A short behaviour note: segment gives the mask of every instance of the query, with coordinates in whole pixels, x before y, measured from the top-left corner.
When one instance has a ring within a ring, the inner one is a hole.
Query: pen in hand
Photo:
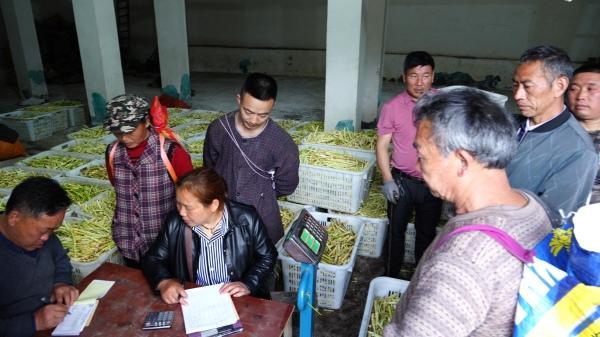
[[[45,305],[51,304],[55,304],[55,301],[53,301],[52,302],[51,297],[47,297],[43,296],[45,297],[40,298],[40,301]],[[69,315],[71,314],[71,311],[69,306],[69,309],[66,314]]]

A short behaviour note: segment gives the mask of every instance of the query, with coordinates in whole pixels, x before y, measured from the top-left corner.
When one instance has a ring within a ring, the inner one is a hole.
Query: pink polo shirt
[[[413,144],[416,134],[416,129],[413,120],[413,115],[412,111],[416,103],[412,101],[407,92],[404,91],[386,103],[383,107],[377,125],[378,131],[378,135],[392,134],[393,153],[391,159],[392,166],[410,175],[422,179],[422,175],[416,170],[417,154]],[[433,88],[431,90],[435,92],[437,90]]]

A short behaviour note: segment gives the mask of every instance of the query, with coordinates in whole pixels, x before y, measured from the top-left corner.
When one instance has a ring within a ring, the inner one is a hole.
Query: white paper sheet
[[[80,334],[84,327],[87,320],[94,310],[94,309],[97,304],[97,300],[92,303],[84,303],[80,304],[76,303],[72,305],[69,309],[69,313],[65,317],[61,323],[56,327],[52,333],[52,336],[76,336]]]
[[[52,336],[78,336],[85,326],[89,325],[98,303],[98,299],[103,297],[110,289],[115,282],[114,281],[98,280],[93,280],[80,295],[78,299],[69,309],[69,314],[67,314],[61,323],[56,327],[52,333]]]
[[[229,294],[220,294],[219,290],[224,284],[216,284],[218,285],[207,286],[196,288],[186,290],[188,305],[182,305],[182,309],[186,333],[189,334],[196,332],[209,330],[236,323],[240,319]]]

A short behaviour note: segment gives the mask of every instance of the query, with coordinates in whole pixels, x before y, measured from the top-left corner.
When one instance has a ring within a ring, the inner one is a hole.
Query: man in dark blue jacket
[[[62,223],[66,210],[71,202],[66,192],[56,181],[42,177],[34,177],[26,180],[15,187],[7,203],[5,213],[0,214],[0,269],[3,275],[0,279],[0,336],[12,337],[31,336],[37,331],[49,329],[58,325],[66,315],[68,308],[79,296],[78,290],[72,286],[71,273],[72,268],[66,252],[59,240],[53,233]]]

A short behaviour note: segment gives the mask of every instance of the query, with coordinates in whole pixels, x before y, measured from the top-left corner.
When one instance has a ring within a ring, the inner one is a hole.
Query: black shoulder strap
[[[195,280],[194,276],[194,272],[193,263],[194,265],[192,249],[193,251],[193,236],[192,229],[188,226],[184,224],[184,238],[185,246],[186,262],[188,271],[188,275],[191,282]]]

